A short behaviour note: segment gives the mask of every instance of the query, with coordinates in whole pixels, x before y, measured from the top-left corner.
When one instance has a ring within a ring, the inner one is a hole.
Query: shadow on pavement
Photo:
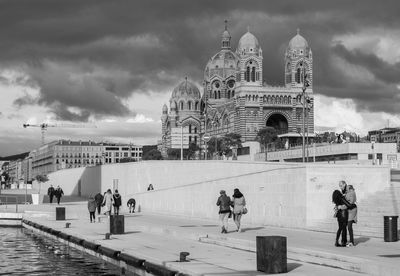
[[[263,227],[255,227],[251,228],[242,228],[242,232],[245,232],[253,230],[260,230],[265,228]]]
[[[292,272],[290,271],[294,270],[299,267],[303,265],[299,263],[287,263],[287,268],[288,272]]]
[[[368,241],[369,240],[371,239],[368,237],[358,237],[360,238],[356,238],[354,239],[355,243],[355,244],[364,243]]]

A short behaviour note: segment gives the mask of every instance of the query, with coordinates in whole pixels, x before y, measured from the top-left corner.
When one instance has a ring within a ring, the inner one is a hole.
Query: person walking
[[[113,195],[114,205],[113,203],[114,209],[114,215],[119,215],[119,209],[122,204],[122,202],[120,194],[119,194],[117,189],[116,189],[114,194]]]
[[[108,189],[104,196],[103,200],[102,205],[105,206],[105,210],[104,214],[110,216],[111,214],[111,208],[113,204],[113,196],[111,192],[111,189]]]
[[[227,196],[225,190],[221,190],[216,205],[219,206],[219,218],[221,222],[222,229],[221,233],[228,233],[228,219],[231,213],[231,209],[230,207],[231,201],[229,196]]]
[[[103,196],[100,192],[96,194],[94,198],[96,202],[98,216],[99,214],[100,216],[102,204],[103,200]]]
[[[243,212],[245,209],[246,203],[244,195],[242,194],[238,188],[234,188],[234,193],[232,197],[233,198],[231,204],[233,207],[233,218],[235,223],[237,227],[237,232],[241,232],[242,231],[241,226],[241,219]]]
[[[54,194],[57,200],[57,204],[59,205],[60,204],[60,200],[61,198],[64,194],[64,193],[60,186],[58,185],[56,190],[55,190]]]
[[[88,201],[88,209],[90,217],[90,222],[93,223],[91,222],[95,223],[95,213],[97,205],[97,203],[95,199],[92,195],[90,195]]]
[[[355,246],[354,242],[353,225],[353,223],[357,223],[357,211],[356,198],[356,194],[353,186],[351,185],[347,185],[345,194],[345,198],[348,202],[350,204],[348,207],[346,203],[346,206],[348,210],[348,214],[347,229],[349,234],[349,238],[350,242],[345,246],[350,247]]]
[[[336,247],[341,247],[346,246],[347,240],[347,230],[346,230],[348,218],[348,213],[347,209],[344,204],[343,199],[344,199],[343,195],[339,190],[335,190],[332,195],[332,201],[335,205],[334,209],[335,211],[335,215],[334,215],[337,219],[338,225],[338,229],[336,233],[336,237],[335,244]],[[341,243],[339,243],[339,239],[341,236]]]
[[[152,184],[148,184],[150,185],[148,186],[147,191],[155,190],[154,189],[154,188]]]
[[[135,213],[135,208],[136,202],[134,198],[130,198],[127,203],[127,207],[129,208],[129,213]]]
[[[52,204],[55,191],[54,187],[52,186],[54,185],[50,185],[50,187],[48,189],[47,193],[49,197],[49,202]]]

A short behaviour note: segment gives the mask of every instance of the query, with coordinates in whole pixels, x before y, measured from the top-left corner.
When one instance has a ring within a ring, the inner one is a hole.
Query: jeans
[[[90,212],[90,222],[92,222],[92,217],[94,222],[95,220],[95,212]]]
[[[336,242],[340,241],[339,240],[340,235],[341,237],[341,241],[342,245],[346,245],[347,241],[347,229],[348,211],[346,210],[339,210],[337,214],[338,229],[336,235]]]
[[[349,234],[350,242],[354,244],[354,239],[353,228],[352,226],[354,222],[352,219],[352,221],[348,221],[347,224],[347,226]]]
[[[228,227],[228,219],[229,213],[220,213],[219,216],[219,218],[221,222],[221,226],[225,228],[227,231]]]

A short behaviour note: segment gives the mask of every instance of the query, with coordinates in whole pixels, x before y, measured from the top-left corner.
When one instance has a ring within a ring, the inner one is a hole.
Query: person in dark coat
[[[90,222],[93,223],[91,222],[95,223],[95,214],[97,203],[95,199],[92,195],[90,195],[88,201],[88,209],[90,216]]]
[[[54,187],[51,185],[50,186],[48,189],[48,192],[47,193],[49,197],[49,202],[52,203],[55,191]]]
[[[338,229],[336,235],[335,246],[337,247],[341,247],[346,246],[347,240],[347,231],[348,215],[348,211],[345,206],[343,198],[344,199],[343,195],[339,190],[335,190],[332,195],[332,201],[335,205],[334,209],[338,224]],[[341,236],[341,243],[339,243],[339,239]]]
[[[102,204],[103,200],[103,196],[100,192],[96,194],[94,198],[96,202],[98,216],[99,214],[100,216]]]
[[[229,196],[227,196],[225,190],[220,190],[220,195],[217,201],[216,205],[219,206],[219,218],[221,222],[222,229],[221,233],[228,233],[228,219],[231,214],[231,209],[230,207],[231,201]]]
[[[127,207],[129,208],[129,213],[135,213],[134,209],[135,211],[135,208],[136,202],[134,198],[130,198],[127,203]]]
[[[114,202],[114,215],[119,215],[119,209],[122,204],[122,202],[120,194],[119,195],[118,190],[115,190],[115,192],[113,196]]]
[[[61,197],[64,195],[63,190],[59,187],[61,186],[57,186],[57,189],[56,189],[54,194],[57,199],[57,202],[59,205]]]

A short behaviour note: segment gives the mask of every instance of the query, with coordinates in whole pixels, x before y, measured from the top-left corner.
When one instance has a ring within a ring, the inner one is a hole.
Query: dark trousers
[[[119,207],[121,206],[114,206],[114,215],[119,215]]]
[[[341,235],[341,241],[342,245],[346,245],[347,241],[347,229],[348,211],[346,210],[339,210],[337,214],[338,229],[336,235],[336,242],[338,242]]]
[[[61,203],[60,202],[61,197],[57,197],[57,204]]]
[[[98,203],[97,208],[98,215],[100,215],[101,211],[101,204],[99,204]]]
[[[51,204],[53,201],[53,196],[55,195],[49,195],[49,200]]]
[[[90,213],[90,222],[92,222],[92,218],[95,223],[95,211],[91,212]]]
[[[348,221],[347,226],[348,229],[350,242],[354,244],[354,239],[353,228],[352,224],[353,226],[354,221]]]

